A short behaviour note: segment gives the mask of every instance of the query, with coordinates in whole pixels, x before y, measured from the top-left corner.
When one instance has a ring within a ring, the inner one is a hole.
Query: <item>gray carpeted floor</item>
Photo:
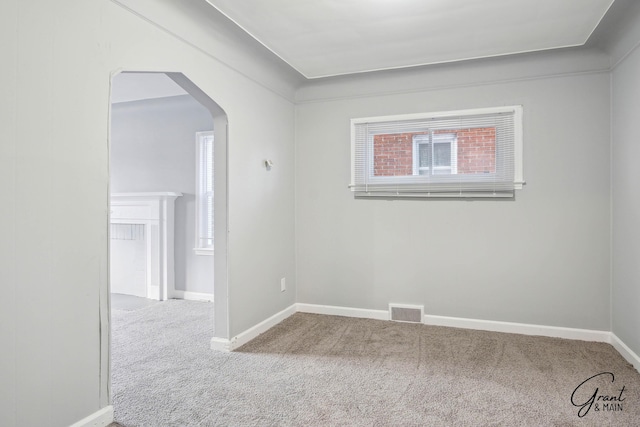
[[[112,386],[116,420],[125,427],[211,426],[640,426],[640,375],[610,346],[606,344],[359,319],[297,313],[232,354],[209,350],[212,333],[212,304],[173,300],[132,311],[112,310]],[[572,404],[572,393],[584,380],[603,372],[614,373],[597,376],[579,387],[573,397],[574,404],[585,404],[594,393],[609,400],[597,399],[583,417],[578,416],[579,407]]]

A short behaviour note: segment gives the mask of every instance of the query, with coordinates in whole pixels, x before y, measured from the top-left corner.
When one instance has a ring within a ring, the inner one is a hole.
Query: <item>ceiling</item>
[[[270,0],[205,0],[308,79],[314,78],[457,61],[584,45],[611,5],[613,0]]]
[[[151,73],[123,72],[114,76],[112,81],[111,100],[112,103],[117,103],[134,101],[183,95],[187,95],[187,92],[164,73]]]

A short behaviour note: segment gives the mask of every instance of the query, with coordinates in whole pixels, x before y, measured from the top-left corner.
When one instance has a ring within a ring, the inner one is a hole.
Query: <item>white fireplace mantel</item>
[[[175,192],[141,192],[139,193],[112,193],[110,201],[110,223],[115,224],[143,224],[145,228],[146,250],[146,278],[147,298],[158,300],[164,300],[173,298],[175,291],[174,256],[174,210],[175,200],[183,194]]]

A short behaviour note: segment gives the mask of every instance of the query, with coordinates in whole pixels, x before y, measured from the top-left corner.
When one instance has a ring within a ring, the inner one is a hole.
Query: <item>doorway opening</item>
[[[110,158],[109,167],[110,200],[109,227],[109,275],[111,330],[112,341],[110,345],[111,369],[109,391],[118,416],[117,398],[115,399],[114,357],[122,355],[122,342],[115,342],[128,330],[127,319],[141,319],[141,311],[170,300],[194,300],[212,307],[213,313],[204,327],[211,330],[211,336],[225,337],[227,328],[226,243],[227,228],[226,183],[227,114],[203,91],[182,73],[156,72],[122,72],[112,76],[109,143]],[[162,339],[158,331],[148,332],[139,329],[130,329],[132,334],[150,335]],[[155,344],[153,337],[147,346]],[[124,346],[130,348],[133,340]]]

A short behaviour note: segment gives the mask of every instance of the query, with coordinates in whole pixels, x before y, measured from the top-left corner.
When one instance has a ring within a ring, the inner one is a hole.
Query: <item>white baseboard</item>
[[[114,411],[113,406],[110,405],[100,410],[77,422],[69,427],[106,427],[114,421]]]
[[[295,313],[296,311],[296,303],[263,321],[249,329],[239,334],[228,340],[221,338],[213,337],[210,344],[212,349],[222,351],[232,351],[238,348],[252,340]]]
[[[579,340],[610,343],[610,331],[604,331],[539,325],[496,321],[482,320],[452,317],[429,315],[424,315],[424,323],[430,325],[499,332],[570,339]]]
[[[608,331],[571,328],[530,324],[462,318],[431,315],[424,315],[424,324],[477,330],[559,338],[588,341],[609,343],[631,364],[640,372],[640,357],[613,333]],[[296,303],[247,330],[229,340],[215,337],[211,339],[211,349],[221,351],[233,351],[297,312],[371,319],[380,320],[389,320],[389,312],[385,310],[379,310],[300,303]]]
[[[229,339],[213,337],[210,342],[210,348],[213,350],[217,351],[228,352],[232,351],[231,346],[231,342]]]
[[[354,308],[347,307],[333,306],[298,303],[296,305],[298,312],[317,314],[332,315],[349,317],[362,318],[381,320],[389,320],[389,312],[386,310],[378,310]]]
[[[214,298],[213,294],[205,293],[201,293],[188,291],[178,290],[173,290],[173,298],[179,299],[199,301],[206,301],[213,302]]]
[[[604,331],[569,328],[496,321],[491,321],[431,315],[424,315],[424,323],[429,325],[454,327],[459,328],[530,335],[534,335],[610,343],[610,332]],[[363,318],[382,320],[389,320],[389,312],[385,310],[375,310],[344,307],[297,303],[297,311],[307,313]]]
[[[611,337],[610,343],[629,363],[633,365],[636,370],[640,371],[640,356],[632,350],[618,337],[614,333],[610,333],[610,339]]]

